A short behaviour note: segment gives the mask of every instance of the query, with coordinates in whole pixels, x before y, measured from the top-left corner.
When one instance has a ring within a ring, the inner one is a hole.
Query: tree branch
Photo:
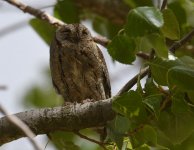
[[[104,143],[102,143],[93,139],[90,138],[82,134],[78,131],[73,132],[80,137],[89,141],[95,143],[104,149],[107,150],[105,146],[104,147]]]
[[[164,10],[165,9],[168,2],[168,0],[163,0],[161,8],[161,10]]]
[[[78,131],[82,129],[101,126],[105,125],[107,121],[113,119],[115,114],[111,108],[112,103],[112,99],[106,99],[108,100],[104,100],[95,102],[90,102],[83,104],[77,104],[51,108],[47,108],[31,110],[15,114],[18,118],[22,120],[36,135],[40,134],[44,134],[59,130],[74,131]],[[25,136],[25,134],[19,129],[9,121],[7,117],[2,117],[0,120],[0,145],[20,138]]]
[[[0,112],[2,112],[10,123],[11,123],[21,131],[27,136],[29,140],[32,144],[36,150],[43,150],[33,138],[35,137],[35,134],[31,131],[27,125],[14,115],[9,115],[9,114],[0,104]]]
[[[6,90],[8,88],[6,86],[2,85],[0,85],[0,90]]]
[[[37,18],[47,22],[52,25],[56,27],[58,27],[64,25],[64,23],[60,20],[54,17],[43,11],[39,9],[34,8],[30,6],[28,6],[17,0],[3,0],[5,1],[16,7],[21,10],[25,13],[27,12],[28,13],[36,17]]]
[[[188,42],[193,38],[194,34],[194,29],[191,30],[191,31],[180,40],[172,44],[173,45],[169,48],[169,52],[170,51],[173,53],[175,53],[176,50]]]
[[[128,81],[118,93],[117,95],[119,95],[117,96],[121,95],[126,92],[130,89],[137,83],[138,79],[139,76],[140,78],[141,79],[147,75],[149,71],[149,67],[147,67],[143,69],[139,72],[141,73],[139,73],[133,77],[130,81]]]

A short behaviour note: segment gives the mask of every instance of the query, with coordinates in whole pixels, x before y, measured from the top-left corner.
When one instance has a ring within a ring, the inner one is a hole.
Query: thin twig
[[[139,77],[141,79],[146,76],[149,71],[149,67],[146,67],[139,72],[141,73],[139,73],[132,78],[132,79],[127,82],[117,94],[117,96],[118,96],[126,92],[130,89],[137,83]]]
[[[32,144],[36,150],[43,150],[33,138],[36,136],[30,129],[26,124],[17,117],[14,115],[9,115],[9,113],[3,108],[4,107],[0,105],[0,112],[6,116],[9,121],[13,124],[19,129],[27,136],[29,140]]]
[[[150,56],[149,54],[143,52],[139,52],[135,55],[145,60],[149,60]]]
[[[6,86],[2,85],[0,85],[0,90],[6,90],[8,88]]]
[[[107,47],[107,45],[112,41],[104,37],[100,36],[97,37],[93,37],[93,40],[97,43],[105,47]]]
[[[173,45],[169,48],[169,52],[170,51],[173,53],[175,53],[176,50],[182,46],[187,42],[191,40],[194,35],[194,29],[191,30],[191,31],[180,40],[172,44]]]
[[[104,143],[97,141],[86,136],[82,134],[78,131],[74,131],[74,133],[80,137],[89,141],[95,143],[104,149],[107,150],[107,149],[104,145]]]
[[[36,17],[37,18],[38,18],[45,21],[54,26],[57,27],[64,25],[64,23],[60,20],[54,17],[43,11],[39,9],[34,8],[30,6],[28,6],[17,0],[3,0],[5,1],[16,7],[21,10],[25,13],[27,12],[28,13]]]
[[[164,10],[166,8],[168,0],[163,0],[162,7],[161,5],[161,10]]]

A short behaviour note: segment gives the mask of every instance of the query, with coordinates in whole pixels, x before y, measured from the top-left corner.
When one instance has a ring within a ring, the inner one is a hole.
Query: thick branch
[[[32,144],[36,150],[43,150],[39,144],[34,140],[35,134],[30,130],[28,126],[17,117],[14,115],[9,115],[9,114],[0,104],[0,109],[1,113],[3,113],[7,119],[11,123],[17,127],[17,129],[18,129],[22,132],[27,136],[29,140]]]
[[[37,109],[23,112],[15,114],[15,115],[29,126],[29,127],[36,135],[41,134],[49,133],[57,130],[76,131],[87,128],[101,126],[105,125],[107,121],[113,119],[115,114],[111,108],[112,102],[111,98],[107,100],[105,100],[94,102],[95,103],[90,102],[83,104],[78,104],[52,108]],[[17,139],[23,137],[25,137],[24,133],[20,130],[7,119],[7,117],[2,117],[0,120],[0,145]]]

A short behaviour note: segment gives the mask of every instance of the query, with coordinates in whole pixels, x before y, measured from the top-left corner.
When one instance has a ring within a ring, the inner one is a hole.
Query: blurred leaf
[[[177,60],[166,60],[159,58],[155,58],[153,61],[149,62],[150,67],[152,75],[155,81],[159,84],[164,86],[167,85],[167,73],[169,69],[175,66],[177,66],[181,64],[182,63]]]
[[[175,15],[174,14],[172,10],[168,9],[164,9],[163,12],[164,24],[161,29],[161,30],[165,37],[170,38],[168,39],[176,40],[180,38],[180,33],[179,24],[177,20]]]
[[[149,47],[154,48],[155,52],[156,52],[157,56],[167,58],[168,56],[168,50],[166,46],[165,39],[161,36],[158,34],[151,34],[145,37],[149,40],[147,40],[151,46]]]
[[[138,120],[145,119],[146,114],[142,101],[142,99],[138,92],[132,91],[130,91],[126,93],[119,97],[115,100],[113,102],[113,106],[112,104],[113,110],[114,110],[119,113],[130,118],[136,117],[135,118]]]
[[[194,132],[192,132],[192,134],[185,140],[181,143],[182,144],[177,145],[176,150],[192,150],[194,147],[194,141],[193,143],[194,139]]]
[[[35,86],[30,89],[29,90],[23,99],[24,99],[24,103],[29,106],[33,106],[31,105],[38,107],[51,107],[58,106],[64,103],[61,97],[58,96],[54,90],[55,89],[50,90],[52,89],[45,89]]]
[[[109,54],[113,57],[112,58],[122,63],[127,64],[131,64],[135,59],[135,46],[134,41],[125,35],[117,35],[108,46],[108,50]]]
[[[69,132],[57,131],[53,133],[51,133],[49,134],[53,143],[56,147],[59,150],[80,150],[81,148],[73,143],[74,135],[71,133]]]
[[[189,99],[189,100],[193,105],[194,103],[194,91],[187,91],[187,95]]]
[[[158,32],[158,29],[162,26],[164,22],[163,21],[162,14],[159,10],[154,7],[139,7],[130,11],[128,15],[127,23],[125,27],[126,32],[129,37],[137,37],[146,35],[146,34]]]
[[[121,27],[112,23],[108,20],[107,19],[100,16],[95,15],[92,19],[92,25],[94,30],[100,34],[110,39],[112,39],[117,33],[120,29]]]
[[[149,146],[147,145],[143,145],[139,147],[134,149],[135,150],[151,150]]]
[[[184,9],[182,3],[181,5],[181,1],[173,1],[173,2],[168,5],[168,6],[174,13],[178,21],[181,26],[186,23],[187,19],[186,13]]]
[[[72,0],[58,0],[58,1],[54,8],[54,16],[62,20],[63,22],[68,23],[79,23],[79,16],[78,9],[77,9],[74,1]]]
[[[30,24],[33,28],[45,42],[46,42],[49,46],[53,38],[55,33],[55,29],[49,24],[41,20],[37,19],[31,19],[29,23],[30,23]]]
[[[146,142],[146,144],[151,145],[149,146],[153,146],[157,144],[157,134],[154,128],[148,125],[145,125],[143,129],[144,138]]]
[[[194,90],[194,70],[184,66],[178,66],[174,67],[169,70],[167,75],[168,79],[168,83],[170,86],[171,87],[177,86],[179,88],[185,91]]]

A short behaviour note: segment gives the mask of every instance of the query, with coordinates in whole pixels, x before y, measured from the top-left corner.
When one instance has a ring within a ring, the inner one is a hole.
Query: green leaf
[[[125,117],[118,115],[117,115],[114,122],[115,127],[114,127],[117,132],[122,134],[123,132],[123,134],[129,130],[130,124],[129,119]]]
[[[151,150],[149,146],[147,145],[143,145],[139,147],[134,149],[135,150]]]
[[[137,149],[138,148],[142,145],[146,145],[144,144],[151,146],[155,146],[157,143],[157,136],[156,132],[151,126],[147,125],[145,125],[142,130],[136,131],[136,133],[132,136],[130,136],[130,140],[133,148]]]
[[[189,91],[194,90],[194,69],[188,68],[184,66],[178,66],[171,68],[168,72],[167,76],[168,78],[168,83],[170,87],[172,87],[176,86],[182,90],[187,91]]]
[[[125,35],[117,35],[108,46],[108,50],[109,54],[113,57],[112,58],[122,63],[127,64],[131,64],[135,59],[135,46],[134,41]]]
[[[112,141],[116,143],[117,147],[120,149],[122,149],[124,136],[122,136],[124,135],[120,133],[117,129],[118,125],[116,125],[116,120],[115,119],[109,122],[108,123],[107,128],[107,132],[108,136]]]
[[[131,7],[129,8],[133,8],[139,6],[153,6],[153,5],[152,1],[148,0],[124,0],[125,3],[129,6]]]
[[[135,39],[136,49],[137,52],[141,51],[144,52],[148,53],[151,52],[152,48],[152,44],[151,46],[148,40],[147,36],[142,36],[144,37],[139,37]]]
[[[147,106],[154,114],[157,118],[159,117],[160,113],[160,105],[162,101],[162,94],[157,94],[155,95],[151,95],[145,98],[143,102],[147,105]]]
[[[179,24],[177,20],[175,15],[174,15],[173,11],[169,9],[166,9],[164,10],[163,11],[164,24],[161,29],[161,30],[165,37],[170,38],[168,39],[176,40],[180,38],[180,33]]]
[[[177,93],[173,92],[174,93],[175,93],[172,97],[172,108],[171,106],[172,112],[176,115],[182,115],[184,113],[188,113],[189,111],[189,107],[185,100],[185,95],[184,93],[176,92]]]
[[[147,78],[146,81],[144,90],[145,92],[145,96],[155,95],[156,94],[160,94],[161,93],[157,86],[156,85],[153,80],[153,78]]]
[[[194,69],[194,59],[192,57],[188,56],[184,56],[179,58],[181,62],[182,61],[186,66],[193,68],[191,69]]]
[[[152,75],[155,81],[159,84],[165,86],[167,85],[167,74],[169,69],[175,66],[182,65],[180,64],[182,63],[177,60],[167,60],[159,58],[155,58],[153,61],[149,62],[150,67]]]
[[[53,38],[55,33],[55,29],[49,24],[41,20],[37,19],[31,19],[29,23],[30,23],[30,24],[33,28],[45,42],[46,42],[49,46]]]
[[[154,51],[155,49],[157,55],[160,57],[162,57],[167,58],[168,56],[168,48],[166,46],[165,39],[161,36],[158,34],[152,34],[147,36],[148,41],[152,48],[154,48]]]
[[[174,113],[168,112],[162,112],[160,115],[159,120],[157,123],[161,132],[167,137],[172,144],[181,144],[187,137],[191,135],[194,130],[194,115],[192,112],[188,112],[187,110],[187,112],[177,115],[172,114]]]
[[[137,117],[141,117],[139,118],[144,117],[142,118],[146,119],[144,118],[146,114],[142,101],[142,99],[138,92],[132,91],[130,91],[126,93],[119,97],[115,100],[113,102],[113,106],[112,106],[115,111],[121,114],[130,118]]]
[[[79,21],[79,15],[78,10],[76,6],[74,1],[72,0],[58,0],[57,4],[55,5],[54,12],[54,16],[58,18],[67,23],[78,23]]]
[[[163,23],[162,13],[157,8],[153,7],[139,7],[135,9],[133,9],[131,10],[128,15],[127,22],[125,28],[127,35],[131,37],[137,37],[146,35],[146,34],[158,32],[158,29],[163,26],[164,21]]]
[[[143,129],[144,138],[146,142],[146,144],[150,145],[151,146],[155,146],[157,143],[157,134],[154,128],[148,125],[145,125]]]

